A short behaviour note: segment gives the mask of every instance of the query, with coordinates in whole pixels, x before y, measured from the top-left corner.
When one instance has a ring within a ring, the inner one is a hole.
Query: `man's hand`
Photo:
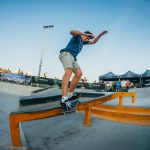
[[[109,31],[103,31],[103,32],[99,34],[96,38],[93,39],[95,40],[89,41],[88,45],[89,44],[95,44],[102,36],[108,32]]]
[[[99,35],[102,36],[107,33],[108,33],[108,31],[104,31]]]

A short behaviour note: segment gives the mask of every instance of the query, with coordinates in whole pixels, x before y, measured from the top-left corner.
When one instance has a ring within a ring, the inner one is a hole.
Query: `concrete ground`
[[[0,82],[0,150],[12,150],[10,134],[9,123],[9,113],[15,111],[19,110],[19,100],[21,96],[24,96],[31,95],[31,92],[35,90],[41,89],[42,88],[28,86],[13,84],[2,82]],[[23,140],[24,144],[25,142],[25,138],[24,140],[23,132],[21,132],[21,136]],[[24,148],[19,148],[19,150],[23,150],[26,148],[22,147]]]
[[[114,122],[92,118],[91,123],[92,121],[92,126],[84,127],[82,123],[83,121],[83,115],[75,113],[67,116],[62,116],[35,121],[23,123],[23,128],[30,147],[32,147],[32,150],[64,150],[68,149],[77,150],[75,149],[82,150],[137,150],[150,150],[150,126],[143,126],[126,124],[122,124]]]
[[[150,127],[146,126],[126,124],[109,121],[99,119],[92,117],[92,126],[83,127],[83,122],[84,116],[80,113],[73,113],[66,116],[61,116],[39,120],[27,122],[21,124],[24,135],[23,134],[21,138],[24,144],[25,141],[24,136],[25,136],[27,144],[25,142],[25,147],[19,149],[24,150],[29,149],[28,147],[33,150],[64,150],[69,149],[76,150],[74,149],[83,150],[127,150],[150,150]],[[9,127],[9,122],[8,117],[10,112],[20,109],[18,105],[19,97],[21,96],[9,94],[8,93],[0,92],[0,150],[12,150],[11,143]],[[134,89],[137,93],[137,101],[136,106],[141,105],[144,107],[150,107],[150,87],[145,89]],[[37,106],[28,106],[31,108],[42,107],[46,107],[51,104],[40,104]],[[125,105],[131,105],[131,99],[129,100],[128,98],[124,100]],[[111,105],[118,103],[118,100],[115,100]],[[21,109],[27,109],[27,107],[21,107]]]
[[[11,144],[10,132],[9,125],[9,113],[13,111],[15,111],[19,109],[19,97],[21,96],[6,93],[2,92],[0,92],[0,150],[13,150]],[[23,140],[25,140],[23,136],[21,136]],[[20,148],[20,150],[24,150],[24,148]]]

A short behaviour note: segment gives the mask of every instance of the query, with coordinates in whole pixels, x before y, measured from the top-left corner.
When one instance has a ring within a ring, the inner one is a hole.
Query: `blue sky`
[[[102,75],[110,71],[119,75],[124,73],[130,70],[140,74],[150,68],[150,0],[83,0],[5,0],[0,0],[0,53],[1,51],[0,67],[5,68],[9,68],[15,72],[19,67],[24,71],[32,72],[33,76],[38,74],[39,64],[42,50],[44,50],[42,69],[42,77],[44,72],[48,72],[48,77],[52,78],[57,77],[61,79],[64,71],[62,66],[58,58],[59,51],[67,45],[71,37],[70,32],[71,29],[82,31],[90,30],[95,35],[97,35],[104,30],[108,30],[108,34],[101,38],[99,42],[94,45],[86,46],[85,45],[78,57],[78,61],[83,71],[83,77],[87,77],[90,83],[97,79],[99,75]],[[48,30],[42,29],[43,25],[52,25],[55,27]]]

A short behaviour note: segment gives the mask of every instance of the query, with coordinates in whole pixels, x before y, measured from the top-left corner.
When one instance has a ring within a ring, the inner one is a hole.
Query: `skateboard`
[[[74,112],[76,112],[77,104],[78,106],[79,100],[77,99],[75,99],[71,101],[70,102],[73,108],[71,109],[67,107],[65,106],[67,105],[62,105],[62,102],[61,104],[62,110],[63,108],[63,113],[66,114]]]

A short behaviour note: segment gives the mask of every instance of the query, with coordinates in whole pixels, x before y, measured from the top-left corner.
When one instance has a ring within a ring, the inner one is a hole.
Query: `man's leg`
[[[76,87],[78,83],[81,78],[82,74],[82,72],[80,68],[76,68],[74,72],[75,75],[72,80],[70,85],[69,92],[72,93],[74,92],[74,90]]]
[[[72,68],[67,68],[66,67],[65,72],[62,79],[62,97],[65,97],[66,96],[67,98],[68,94],[68,88],[69,80],[71,76],[72,72]]]
[[[59,56],[59,58],[62,63],[64,68],[65,68],[65,72],[62,79],[62,97],[60,101],[61,106],[65,109],[63,110],[73,109],[74,107],[68,99],[68,88],[69,80],[73,71],[74,63],[74,58],[70,53],[66,52],[62,53]]]
[[[72,69],[70,68],[66,68],[65,71],[62,81],[62,97],[60,102],[61,106],[65,107],[63,108],[67,110],[68,108],[71,109],[73,108],[72,104],[68,101],[67,102],[68,98],[68,88],[69,80],[71,76],[72,72]]]
[[[70,102],[68,100],[68,88],[69,80],[73,71],[72,70],[71,68],[66,68],[65,71],[65,73],[62,80],[62,98],[60,102],[61,106],[63,107],[65,111],[68,111],[70,109],[74,109],[75,106]]]

